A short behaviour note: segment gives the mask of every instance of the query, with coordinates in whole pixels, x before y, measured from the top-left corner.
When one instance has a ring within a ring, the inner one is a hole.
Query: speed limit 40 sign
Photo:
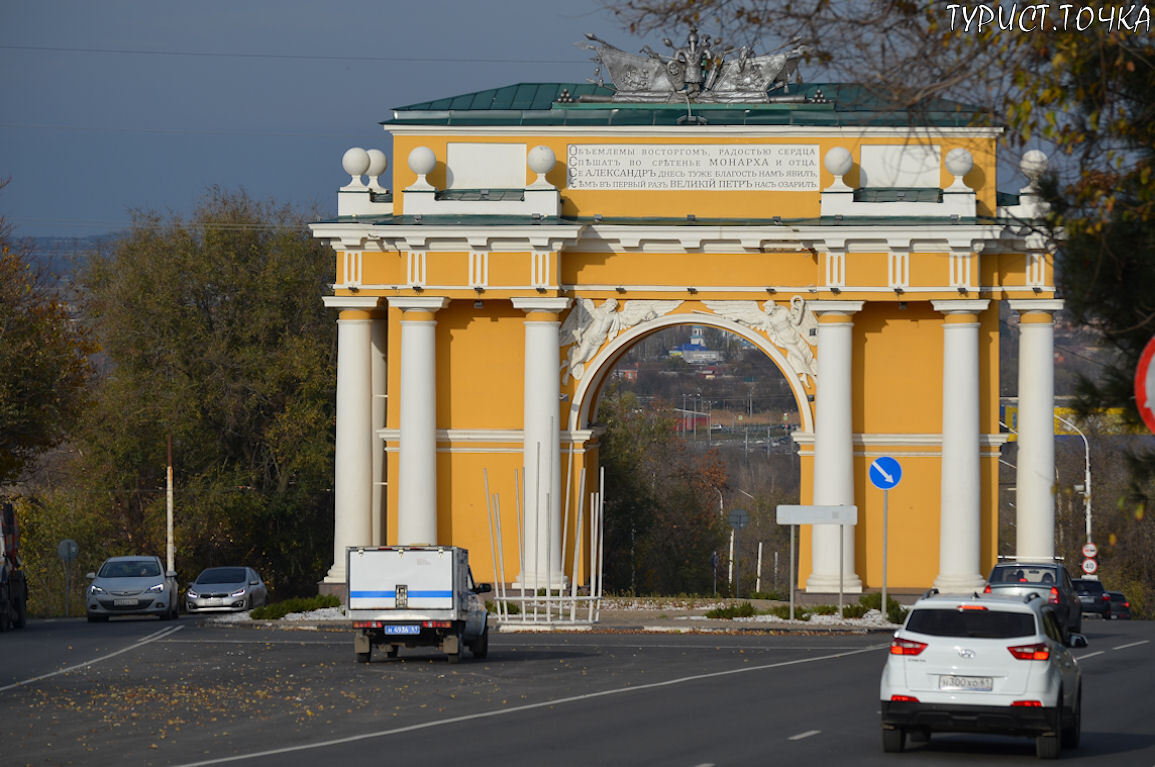
[[[1155,336],[1147,344],[1142,353],[1137,368],[1134,382],[1137,408],[1144,422],[1152,432],[1155,432],[1155,360]]]
[[[1088,558],[1083,560],[1082,567],[1083,572],[1088,575],[1092,575],[1096,573],[1098,569],[1098,563],[1096,559]]]

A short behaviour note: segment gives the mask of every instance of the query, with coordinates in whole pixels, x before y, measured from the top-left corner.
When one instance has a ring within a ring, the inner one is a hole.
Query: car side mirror
[[[259,585],[259,581],[257,581],[253,580],[248,582],[249,585],[254,586]]]
[[[1083,634],[1073,633],[1069,635],[1068,642],[1068,646],[1075,649],[1086,648],[1088,644],[1087,638]]]
[[[95,572],[88,572],[85,577],[89,580],[93,580],[97,577],[96,576]]]
[[[493,592],[492,584],[488,583],[481,583],[476,585],[473,591],[477,594],[488,593]]]

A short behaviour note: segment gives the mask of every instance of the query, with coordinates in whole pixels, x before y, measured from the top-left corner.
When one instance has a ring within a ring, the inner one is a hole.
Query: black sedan
[[[1131,620],[1131,612],[1129,600],[1122,592],[1110,591],[1109,594],[1111,601],[1110,619]]]
[[[1081,611],[1085,614],[1096,615],[1104,619],[1110,618],[1112,605],[1111,599],[1100,580],[1088,578],[1081,578],[1073,581],[1080,604]]]

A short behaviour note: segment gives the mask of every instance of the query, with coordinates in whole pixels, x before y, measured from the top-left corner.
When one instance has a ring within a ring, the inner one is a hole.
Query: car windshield
[[[214,568],[203,571],[197,578],[196,583],[203,584],[239,583],[246,581],[244,568],[227,567],[225,568]]]
[[[990,583],[1017,583],[1041,585],[1054,585],[1056,581],[1055,571],[1051,568],[1045,568],[1025,566],[1008,566],[996,568],[990,579]]]
[[[157,577],[161,575],[160,569],[156,561],[146,560],[132,560],[130,561],[119,561],[107,562],[101,567],[98,576],[104,578]]]
[[[1034,615],[1028,613],[1012,612],[1002,612],[991,610],[916,609],[911,614],[905,628],[909,631],[935,636],[1001,639],[1035,635],[1036,631]]]

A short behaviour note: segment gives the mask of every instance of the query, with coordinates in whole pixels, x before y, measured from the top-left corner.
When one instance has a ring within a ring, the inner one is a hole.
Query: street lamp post
[[[1092,522],[1090,458],[1089,443],[1085,434],[1072,422],[1060,416],[1055,415],[1059,421],[1076,432],[1083,439],[1085,455],[1085,473],[1082,491],[1084,496],[1086,533],[1086,543],[1092,542]],[[1077,485],[1075,490],[1080,490]]]

